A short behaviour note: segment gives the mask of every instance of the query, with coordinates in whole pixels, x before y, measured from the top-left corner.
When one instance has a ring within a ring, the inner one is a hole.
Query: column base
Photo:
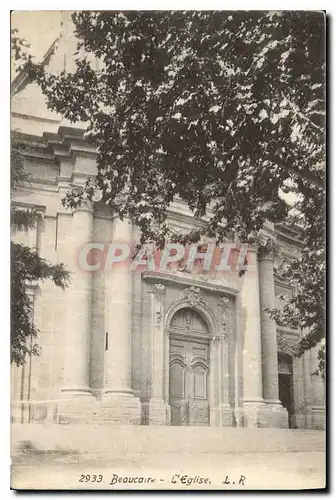
[[[135,425],[140,425],[141,421],[141,404],[139,399],[133,395],[132,391],[122,392],[113,392],[109,391],[104,394],[100,402],[100,410],[93,420],[96,422],[101,422],[113,424],[114,423],[130,424]]]
[[[56,423],[58,420],[58,411],[59,399],[55,400],[33,400],[25,402],[19,401],[15,401],[11,402],[11,422],[16,423],[43,423],[41,422]]]
[[[280,401],[266,401],[266,408],[264,411],[264,417],[266,420],[267,425],[263,427],[284,428],[289,428],[289,418],[287,410],[282,405]]]
[[[233,427],[241,428],[244,427],[244,408],[240,406],[238,406],[233,409]]]
[[[279,403],[249,403],[245,402],[243,408],[243,417],[244,427],[259,428],[288,428],[288,411]]]
[[[308,407],[304,412],[297,414],[293,415],[293,421],[295,428],[301,429],[324,430],[325,428],[325,418],[326,420],[325,408],[322,406],[318,407]]]
[[[93,396],[90,388],[88,387],[82,386],[84,387],[65,387],[61,389],[60,399],[67,399],[75,397],[83,397],[92,398]]]
[[[166,404],[164,400],[159,398],[152,398],[148,404],[148,425],[170,425],[170,406]]]
[[[96,404],[96,400],[90,391],[70,390],[65,389],[61,392],[57,410],[57,418],[56,416],[57,423],[65,424],[78,423],[92,423],[93,420],[94,410]]]
[[[233,427],[234,425],[233,412],[231,407],[227,404],[220,404],[218,408],[218,416],[217,425],[221,427]]]

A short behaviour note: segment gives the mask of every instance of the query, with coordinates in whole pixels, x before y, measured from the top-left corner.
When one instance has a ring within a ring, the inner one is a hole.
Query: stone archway
[[[172,318],[169,327],[169,403],[171,411],[171,425],[210,425],[210,385],[209,381],[210,369],[210,346],[209,331],[205,322],[197,311],[188,306],[177,311]]]
[[[167,308],[166,284],[154,282],[152,289],[149,293],[149,306],[151,353],[150,378],[150,399],[148,405],[148,423],[171,425],[170,387],[170,339],[176,337],[176,332],[173,319],[178,312],[187,309],[196,314],[203,327],[194,329],[198,331],[196,340],[200,343],[203,334],[203,344],[207,345],[208,353],[199,357],[195,356],[189,361],[189,368],[194,369],[195,375],[199,383],[195,394],[203,396],[201,381],[202,376],[204,381],[203,389],[208,388],[206,399],[209,405],[207,426],[231,426],[233,422],[233,414],[229,399],[229,385],[230,369],[228,360],[229,352],[229,337],[231,337],[231,322],[229,308],[231,299],[227,297],[227,291],[220,292],[217,286],[215,290],[209,289],[217,294],[211,298],[212,309],[209,305],[210,299],[204,288],[192,285],[187,286],[178,292],[177,285],[169,282],[174,292],[175,299]],[[177,351],[175,369],[176,377],[182,377],[182,373],[185,366],[185,353],[180,353],[180,358]],[[185,320],[187,325],[190,320]],[[183,281],[182,285],[188,284]],[[200,425],[196,423],[191,425]]]
[[[218,379],[220,371],[221,355],[221,339],[219,322],[208,305],[200,287],[190,286],[184,289],[168,310],[165,316],[165,343],[166,347],[165,356],[165,393],[170,415],[170,423],[174,425],[219,425],[218,412],[221,396],[221,384]],[[180,384],[181,378],[183,384],[174,398],[172,392],[171,376],[177,376],[176,384]],[[174,405],[180,404],[180,417],[174,416]],[[182,380],[185,375],[187,380]]]

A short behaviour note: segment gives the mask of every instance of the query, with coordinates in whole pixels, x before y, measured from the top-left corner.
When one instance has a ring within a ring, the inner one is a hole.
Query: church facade
[[[26,85],[20,74],[15,85],[20,90],[12,99],[12,126],[25,148],[26,168],[32,176],[25,188],[14,193],[12,201],[21,207],[36,209],[41,215],[34,228],[14,234],[13,239],[36,249],[40,256],[51,262],[63,262],[71,272],[71,284],[65,291],[55,287],[51,281],[26,285],[33,304],[34,322],[39,331],[37,341],[41,348],[40,356],[27,357],[25,365],[12,367],[11,396],[13,422],[38,423],[123,423],[149,425],[185,425],[243,427],[269,427],[319,429],[324,427],[324,386],[322,380],[313,374],[317,366],[317,352],[314,348],[299,358],[295,357],[295,347],[303,332],[278,327],[265,310],[276,307],[279,295],[295,293],[289,286],[278,279],[276,272],[279,258],[295,254],[301,248],[297,235],[282,227],[266,226],[263,231],[281,248],[281,257],[250,247],[248,254],[248,270],[243,274],[230,267],[224,271],[202,272],[202,263],[188,272],[182,267],[173,263],[162,269],[132,269],[128,266],[102,267],[91,272],[83,270],[78,264],[78,255],[85,246],[96,243],[107,245],[111,242],[136,245],[139,234],[135,226],[112,217],[102,202],[86,203],[72,211],[63,207],[62,200],[69,189],[81,188],[96,171],[96,151],[83,137],[84,125],[74,127],[46,108],[42,94],[35,84]],[[183,231],[200,226],[184,204],[177,200],[170,209],[169,220],[174,228]],[[62,64],[67,59],[57,53],[50,64]]]
[[[278,295],[293,291],[277,279],[276,270],[278,256],[252,248],[248,249],[248,269],[242,276],[234,268],[219,272],[202,272],[202,263],[189,273],[173,264],[159,270],[141,269],[131,270],[129,266],[102,267],[90,273],[78,266],[78,255],[85,245],[94,243],[125,242],[132,246],[138,241],[138,230],[127,222],[112,217],[101,203],[85,203],[74,211],[63,208],[61,201],[67,190],[84,185],[87,176],[95,173],[95,153],[85,142],[80,131],[60,125],[55,133],[44,133],[40,136],[22,133],[20,138],[26,146],[26,163],[31,176],[30,183],[12,199],[18,206],[37,209],[41,215],[35,228],[14,234],[14,239],[35,248],[42,257],[52,262],[64,262],[71,272],[71,285],[64,291],[49,282],[27,285],[34,304],[34,321],[39,331],[40,356],[29,357],[22,367],[12,366],[12,419],[21,422],[53,422],[132,423],[137,424],[321,428],[324,424],[324,387],[320,378],[312,374],[317,366],[316,350],[309,351],[299,358],[293,356],[301,332],[277,327],[264,309],[276,307]],[[291,255],[299,249],[299,241],[285,229],[267,227],[264,232],[280,245],[282,256]],[[195,227],[196,222],[183,204],[177,200],[171,208],[169,219],[176,229],[185,230]]]

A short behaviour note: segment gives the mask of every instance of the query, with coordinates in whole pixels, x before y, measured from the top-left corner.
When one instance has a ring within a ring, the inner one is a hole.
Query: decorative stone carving
[[[277,332],[277,346],[278,352],[292,356],[294,356],[296,353],[298,349],[298,341],[286,335],[283,331],[279,330]]]
[[[156,323],[155,324],[156,327],[160,327],[162,322],[162,318],[163,316],[161,312],[159,311],[158,310],[155,314]]]
[[[224,340],[227,338],[227,320],[224,314],[223,313],[221,324],[221,330],[220,335],[221,333],[221,339]]]
[[[228,297],[220,296],[217,301],[217,305],[219,312],[219,335],[222,340],[226,340],[228,333],[228,327],[227,308],[230,302],[230,300]]]
[[[81,187],[74,187],[71,191],[72,195],[75,196],[83,196],[84,192],[84,189]]]
[[[218,299],[217,304],[220,309],[227,306],[230,302],[230,299],[228,297],[220,296]]]
[[[202,274],[194,275],[193,278],[197,280],[202,281],[208,282],[212,281],[212,279],[209,273],[207,274]]]
[[[192,316],[191,312],[187,310],[185,313],[185,321],[186,329],[189,333],[191,331],[192,321]]]
[[[83,197],[80,201],[80,203],[73,209],[73,213],[81,211],[86,211],[93,212],[93,204],[90,200]],[[72,192],[74,193],[74,189]]]
[[[154,284],[153,287],[156,293],[157,294],[161,294],[161,295],[165,293],[165,286],[163,284],[157,283],[158,284]]]
[[[273,238],[268,237],[265,235],[261,235],[260,240],[259,238],[258,255],[258,259],[261,260],[274,260],[280,253],[280,248],[279,244],[275,242]]]
[[[92,197],[92,201],[94,202],[98,202],[102,200],[103,196],[103,195],[102,191],[96,188],[93,193]]]
[[[179,297],[173,304],[177,304],[182,302],[189,305],[191,307],[195,307],[198,305],[205,305],[205,302],[200,288],[194,286],[190,286],[190,287],[184,289],[180,296]]]
[[[153,314],[154,314],[154,326],[157,327],[161,327],[163,318],[163,296],[165,293],[165,289],[166,289],[164,285],[159,283],[157,283],[153,285],[153,289],[155,293],[156,298],[155,303]]]

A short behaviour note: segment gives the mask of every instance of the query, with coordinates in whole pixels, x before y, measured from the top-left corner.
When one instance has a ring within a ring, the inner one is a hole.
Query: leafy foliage
[[[197,219],[210,214],[205,233],[221,241],[229,231],[238,234],[242,240],[253,241],[266,220],[275,223],[291,223],[299,217],[304,248],[302,256],[284,265],[283,276],[297,287],[298,294],[276,318],[308,330],[302,349],[310,348],[324,336],[324,228],[325,86],[325,16],[319,12],[169,11],[92,12],[82,11],[73,15],[78,47],[75,73],[48,74],[47,69],[28,64],[30,75],[38,79],[50,108],[61,113],[72,122],[87,121],[86,137],[98,144],[97,177],[89,181],[84,196],[91,196],[96,188],[100,191],[105,202],[119,217],[130,217],[142,230],[142,242],[154,240],[161,246],[166,238],[196,241],[201,237],[198,230],[180,236],[171,231],[167,222],[167,211],[176,196],[184,200]],[[81,203],[81,194],[69,193],[64,201],[69,207]],[[287,203],[283,194],[289,191],[296,194],[294,206]]]
[[[320,343],[325,337],[326,302],[325,231],[325,198],[324,191],[315,185],[299,178],[295,190],[300,197],[295,206],[296,212],[288,216],[288,222],[295,224],[299,223],[302,246],[301,255],[295,259],[285,260],[278,272],[284,281],[292,285],[295,292],[294,296],[289,299],[285,297],[284,305],[282,309],[272,311],[272,316],[278,323],[303,330],[304,334],[299,346],[298,355]],[[319,353],[319,372],[324,378],[325,372],[325,345],[322,341]]]
[[[11,29],[11,56],[12,72],[16,73],[23,70],[28,62],[32,59],[30,52],[30,46],[28,42],[24,39],[20,37],[17,29]]]
[[[63,288],[66,286],[68,274],[63,264],[51,264],[29,248],[29,247],[11,242],[12,287],[11,288],[11,361],[19,365],[23,363],[25,358],[26,353],[35,354],[39,354],[40,350],[36,343],[29,345],[26,340],[37,336],[38,332],[32,320],[32,305],[31,300],[27,292],[27,285],[47,279],[52,279],[55,285]]]

